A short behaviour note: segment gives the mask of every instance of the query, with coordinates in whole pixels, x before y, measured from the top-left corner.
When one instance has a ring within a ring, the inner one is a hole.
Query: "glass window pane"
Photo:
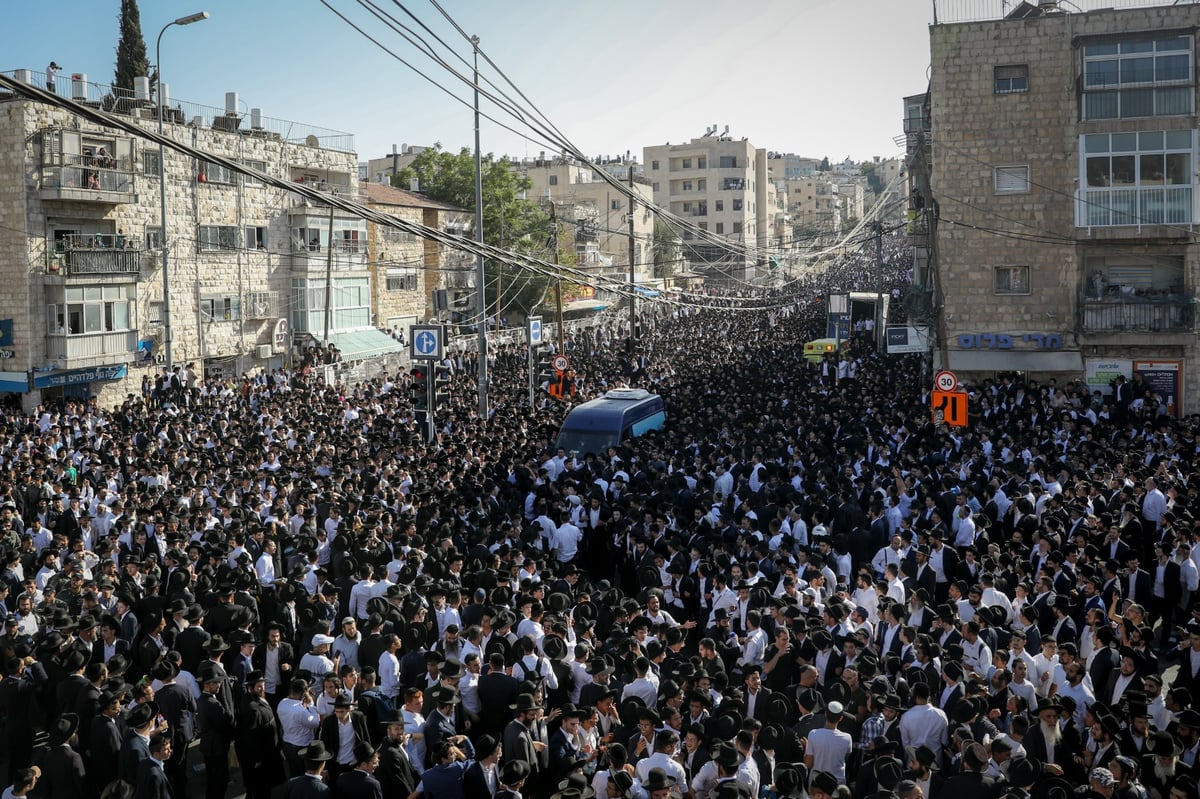
[[[1144,58],[1136,58],[1122,59],[1120,63],[1120,79],[1122,83],[1140,83],[1154,81],[1154,59],[1149,57]]]
[[[1108,156],[1101,157],[1091,157],[1086,159],[1087,175],[1087,185],[1093,187],[1105,187],[1111,185],[1110,160]]]
[[[1148,89],[1125,90],[1121,92],[1121,103],[1120,114],[1121,118],[1130,118],[1152,116],[1154,112],[1154,89]]]
[[[1191,45],[1191,38],[1184,36],[1168,39],[1164,39],[1156,41],[1156,50],[1160,52],[1167,51],[1189,50]]]
[[[101,287],[84,287],[84,300],[101,300],[102,291]]]
[[[84,306],[84,328],[87,333],[101,332],[102,310],[103,306],[99,303],[91,303]]]
[[[68,332],[73,335],[78,335],[84,333],[83,320],[83,305],[76,304],[68,306]]]
[[[1155,60],[1155,81],[1172,81],[1187,80],[1190,76],[1190,59],[1188,54],[1158,56]]]
[[[1118,93],[1114,91],[1106,91],[1104,92],[1090,92],[1084,95],[1085,109],[1084,115],[1086,119],[1109,119],[1116,118],[1118,113]]]
[[[1165,135],[1165,147],[1169,150],[1191,150],[1191,131],[1183,130],[1181,131],[1167,131]]]
[[[1120,51],[1122,54],[1133,53],[1139,53],[1152,52],[1154,48],[1154,44],[1153,40],[1142,40],[1140,41],[1128,41],[1120,43]]]
[[[1141,155],[1139,160],[1140,172],[1140,181],[1142,185],[1160,185],[1164,182],[1165,164],[1164,156],[1158,153]]]
[[[1129,155],[1115,156],[1112,159],[1112,185],[1117,186],[1132,186],[1135,182],[1135,156]]]
[[[1166,182],[1172,185],[1186,185],[1191,183],[1190,177],[1191,171],[1190,163],[1191,159],[1190,154],[1182,154],[1178,153],[1166,155]]]
[[[1105,44],[1095,44],[1089,45],[1084,48],[1084,52],[1085,56],[1109,55],[1114,55],[1118,52],[1116,43],[1107,43]]]
[[[83,289],[78,287],[70,287],[66,289],[65,296],[67,302],[81,302],[83,299]]]
[[[1155,101],[1156,105],[1155,114],[1160,115],[1188,115],[1192,113],[1193,88],[1189,86],[1185,87],[1155,89]]]
[[[1118,82],[1119,64],[1117,60],[1089,61],[1085,66],[1085,87],[1100,87],[1116,85]]]
[[[1112,134],[1111,139],[1111,152],[1137,152],[1137,133],[1122,133],[1120,134]]]
[[[127,301],[119,301],[112,303],[113,315],[113,326],[115,330],[126,330],[131,329],[130,318],[130,303]]]
[[[1105,153],[1109,152],[1109,138],[1108,134],[1090,134],[1084,136],[1084,152],[1089,154],[1094,153]]]
[[[1138,149],[1143,152],[1148,151],[1161,151],[1163,148],[1164,133],[1161,131],[1147,131],[1138,133]]]

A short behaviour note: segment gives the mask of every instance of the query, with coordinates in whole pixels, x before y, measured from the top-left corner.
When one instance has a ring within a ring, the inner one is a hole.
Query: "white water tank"
[[[165,107],[170,107],[170,88],[168,83],[162,83],[160,88],[161,94],[159,98],[159,104]]]
[[[225,92],[225,110],[226,114],[232,114],[236,115],[238,110],[238,104],[239,100],[237,92]]]
[[[263,128],[262,119],[262,108],[251,108],[250,111],[251,128],[255,130],[260,130]]]
[[[150,89],[149,78],[144,76],[137,76],[134,80],[134,93],[136,101],[148,101],[150,97]]]
[[[72,97],[75,100],[87,101],[88,97],[88,82],[86,73],[74,73],[71,75]]]

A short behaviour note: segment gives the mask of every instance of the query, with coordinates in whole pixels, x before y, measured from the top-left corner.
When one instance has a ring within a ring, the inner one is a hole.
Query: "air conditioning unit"
[[[271,345],[267,344],[257,345],[256,350],[256,356],[258,359],[267,360],[273,356],[273,349]]]

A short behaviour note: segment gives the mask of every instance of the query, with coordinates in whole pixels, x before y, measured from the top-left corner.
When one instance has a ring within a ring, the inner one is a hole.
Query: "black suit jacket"
[[[335,786],[335,793],[338,799],[382,799],[382,788],[380,782],[372,776],[358,769],[354,769],[339,776]]]
[[[516,702],[520,683],[515,678],[501,672],[490,672],[481,676],[478,681],[478,695],[481,705],[480,721],[479,725],[483,732],[495,735],[501,733],[514,715],[508,707]],[[581,691],[581,702],[583,691],[587,689],[586,685]]]
[[[48,749],[41,762],[42,776],[38,785],[40,794],[47,799],[76,799],[92,795],[88,782],[88,777],[81,756],[65,743]]]
[[[420,776],[403,747],[397,743],[385,738],[379,747],[380,763],[374,775],[379,780],[386,796],[406,797],[414,791],[420,781]],[[484,794],[474,794],[468,791],[464,794],[468,796]],[[471,770],[467,771],[467,779],[470,779]]]
[[[90,720],[89,729],[89,742],[88,777],[100,792],[110,783],[118,778],[118,760],[121,749],[121,734],[115,720],[100,713]]]
[[[321,779],[304,774],[290,779],[286,784],[284,790],[284,799],[330,799],[333,790]]]
[[[136,783],[135,794],[138,799],[174,799],[173,791],[162,768],[152,760],[147,760],[140,764]]]
[[[213,694],[203,693],[197,703],[197,718],[199,731],[201,736],[200,751],[206,757],[215,757],[226,756],[234,736],[234,721],[219,700]]]
[[[317,736],[325,746],[326,750],[335,754],[335,761],[340,748],[340,732],[337,718],[335,714],[331,714],[321,722]],[[353,729],[356,743],[364,742],[371,743],[371,738],[366,719],[364,714],[358,711],[352,711],[350,715],[350,724]]]

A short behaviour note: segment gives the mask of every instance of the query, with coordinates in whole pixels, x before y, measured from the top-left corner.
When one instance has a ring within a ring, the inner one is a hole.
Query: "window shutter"
[[[1026,192],[1030,191],[1029,166],[1005,166],[994,168],[994,184],[996,193],[1009,193]]]

